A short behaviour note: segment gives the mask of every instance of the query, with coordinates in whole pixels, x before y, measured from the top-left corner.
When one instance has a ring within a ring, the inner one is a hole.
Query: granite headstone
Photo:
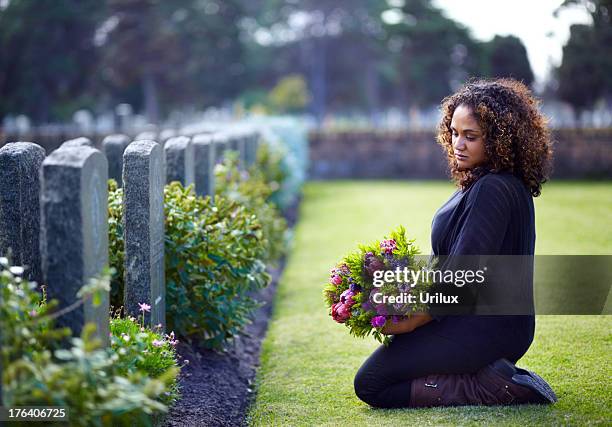
[[[12,264],[26,267],[26,275],[27,279],[41,284],[42,280],[40,249],[40,169],[45,156],[45,150],[39,145],[28,142],[12,142],[0,148],[0,256],[6,256],[10,253]]]
[[[186,187],[194,182],[194,159],[193,146],[189,137],[183,136],[177,136],[169,139],[164,146],[166,161],[166,182],[179,181]]]
[[[164,181],[165,177],[163,156],[164,152],[161,145],[153,141],[141,140],[130,143],[124,154],[124,166],[123,170],[124,190],[123,205],[124,215],[123,219],[125,247],[125,281],[124,306],[127,314],[136,317],[142,314],[139,303],[151,306],[151,312],[144,312],[146,323],[150,325],[161,325],[165,328],[165,281],[164,258]]]
[[[85,146],[79,147],[65,147],[51,153],[43,162],[41,172],[42,189],[41,194],[41,242],[42,268],[49,298],[58,300],[60,309],[72,306],[78,300],[77,293],[92,278],[100,276],[108,262],[108,194],[107,187],[108,165],[105,157],[99,150]],[[85,323],[93,323],[96,327],[96,335],[108,345],[109,314],[109,292],[103,292],[100,305],[95,305],[91,297],[86,299],[85,303],[61,316],[58,320],[58,325],[70,327],[74,335],[79,335]]]
[[[123,154],[130,141],[128,136],[120,134],[112,134],[114,135],[109,135],[102,140],[102,148],[105,155],[106,155],[109,166],[109,172],[108,174],[110,179],[114,179],[120,188],[122,185]]]
[[[210,195],[214,195],[214,151],[215,147],[212,135],[210,134],[197,134],[192,140],[194,154],[195,170],[195,189],[197,194],[201,196]]]

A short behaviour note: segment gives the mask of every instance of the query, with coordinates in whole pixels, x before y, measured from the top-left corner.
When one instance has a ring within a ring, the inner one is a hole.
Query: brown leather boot
[[[536,374],[517,367],[505,359],[501,359],[485,367],[474,374],[435,374],[413,380],[411,387],[410,407],[456,406],[471,405],[511,405],[532,403],[537,404],[549,404],[557,401],[556,395],[548,384]]]

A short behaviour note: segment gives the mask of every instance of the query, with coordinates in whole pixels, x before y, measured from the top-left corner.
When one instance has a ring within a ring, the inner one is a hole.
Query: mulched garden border
[[[177,349],[182,360],[189,360],[188,364],[182,368],[180,376],[181,398],[169,411],[162,423],[166,427],[183,426],[239,426],[246,425],[245,418],[250,404],[255,396],[254,381],[258,366],[261,347],[272,311],[277,285],[285,265],[284,257],[277,268],[268,269],[272,277],[270,284],[255,295],[255,299],[264,303],[255,313],[251,323],[245,327],[242,333],[221,351],[198,348],[196,344],[179,343]],[[283,213],[290,227],[294,226],[297,221],[299,201]]]

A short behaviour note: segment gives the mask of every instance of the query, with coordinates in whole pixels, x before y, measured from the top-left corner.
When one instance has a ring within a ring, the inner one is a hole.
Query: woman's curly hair
[[[540,196],[542,184],[546,182],[551,171],[552,157],[552,142],[546,119],[538,109],[539,103],[524,84],[512,79],[497,79],[493,80],[475,80],[466,84],[456,93],[442,100],[442,118],[438,127],[437,141],[446,151],[452,178],[461,188],[465,189],[487,172],[509,171],[523,181],[534,197]],[[453,151],[451,125],[452,116],[456,108],[462,104],[469,107],[484,133],[486,160],[484,164],[470,170],[459,170]]]

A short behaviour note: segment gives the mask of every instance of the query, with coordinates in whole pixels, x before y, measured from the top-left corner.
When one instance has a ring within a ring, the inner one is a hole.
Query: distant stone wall
[[[444,179],[448,177],[445,153],[440,146],[435,142],[435,131],[353,131],[349,132],[315,131],[309,135],[310,165],[309,178],[314,179],[400,179],[404,178],[421,179]],[[552,132],[555,143],[554,165],[553,178],[601,178],[612,179],[612,129],[590,129],[588,130],[559,130]]]

